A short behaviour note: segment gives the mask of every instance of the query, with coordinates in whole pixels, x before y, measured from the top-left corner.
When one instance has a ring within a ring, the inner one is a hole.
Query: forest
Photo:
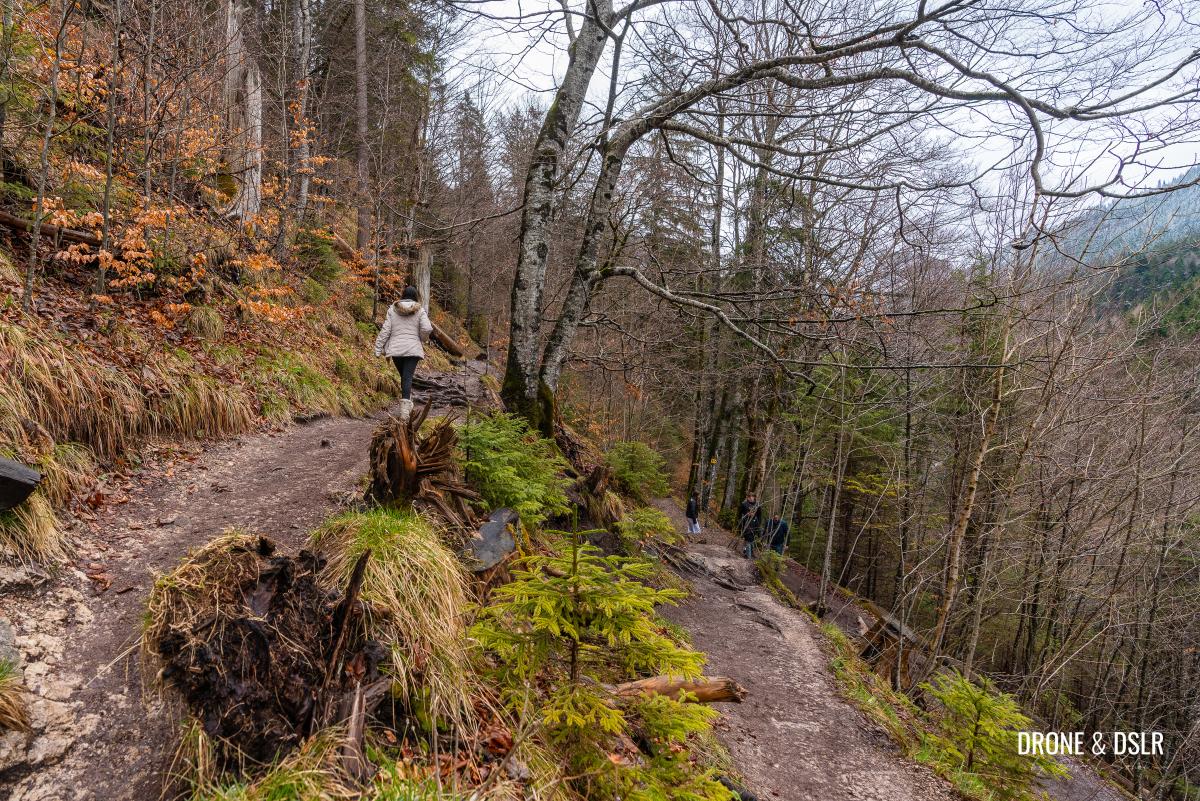
[[[1200,10],[1187,0],[1118,5],[1101,0],[557,0],[3,0],[0,34],[0,789],[14,799],[184,798],[199,801],[467,799],[1036,799],[1200,800]],[[1155,733],[1162,747],[1146,754],[1094,751],[1075,761],[1018,753],[1019,733]],[[412,392],[382,349],[408,286],[428,321]]]

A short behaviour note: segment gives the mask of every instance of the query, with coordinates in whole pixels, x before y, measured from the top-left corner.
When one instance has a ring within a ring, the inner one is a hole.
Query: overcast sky
[[[486,111],[495,111],[534,96],[540,97],[543,105],[547,104],[566,66],[566,38],[560,5],[550,0],[483,0],[465,7],[479,15],[451,62],[454,71],[461,74],[467,86],[478,87],[472,93],[484,106]],[[1152,175],[1137,175],[1135,181],[1154,183],[1177,176],[1197,161],[1197,142],[1178,142],[1154,155],[1161,168]],[[963,148],[964,158],[987,165],[1000,153],[1011,146],[1011,142],[978,140]],[[1100,1],[1090,7],[1098,18],[1117,17],[1129,11],[1129,3]],[[602,104],[607,85],[603,58],[601,71],[592,82],[591,95],[596,104]],[[948,122],[970,139],[972,122],[964,118]],[[1091,140],[1086,147],[1099,155],[1111,143]],[[1177,44],[1181,55],[1200,44],[1196,41],[1179,40]],[[1081,151],[1075,156],[1083,160],[1092,155]],[[1196,14],[1200,16],[1200,2],[1195,2]],[[581,5],[579,0],[571,0],[573,8]]]

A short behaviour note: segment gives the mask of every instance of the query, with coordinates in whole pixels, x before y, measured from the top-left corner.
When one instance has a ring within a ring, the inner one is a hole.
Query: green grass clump
[[[666,495],[669,491],[669,486],[665,461],[657,452],[644,443],[636,441],[616,442],[609,450],[605,458],[615,477],[625,490],[639,500],[646,502],[652,498]]]
[[[23,206],[29,203],[35,198],[36,194],[33,189],[22,184],[14,182],[0,181],[0,197]]]
[[[248,782],[209,784],[194,788],[191,801],[350,801],[362,797],[357,784],[340,766],[342,739],[338,730],[330,730],[311,738],[300,749],[269,769],[258,778]]]
[[[311,305],[318,305],[325,302],[329,297],[329,291],[327,287],[319,281],[309,277],[304,280],[300,289],[300,293],[305,302]]]
[[[309,277],[320,284],[329,285],[343,274],[343,266],[334,246],[334,239],[328,234],[310,229],[302,229],[295,234],[294,247],[297,256],[309,270]]]
[[[525,526],[534,527],[554,516],[569,512],[564,472],[569,468],[553,441],[539,436],[522,418],[505,414],[495,414],[460,427],[458,434],[463,466],[466,477],[492,507],[508,507],[518,512]]]
[[[321,579],[332,587],[343,588],[360,556],[368,549],[372,552],[364,576],[360,597],[369,604],[373,637],[393,644],[394,656],[390,669],[396,677],[395,695],[426,716],[432,727],[445,722],[461,729],[468,726],[470,704],[466,646],[466,616],[468,608],[464,573],[455,554],[444,545],[437,529],[415,512],[377,508],[368,511],[347,513],[329,521],[312,535],[310,546],[328,560]]]
[[[260,357],[256,362],[260,384],[259,400],[264,416],[272,417],[281,408],[308,412],[319,411],[334,413],[340,411],[340,403],[331,380],[315,367],[292,353],[283,352],[270,357]]]

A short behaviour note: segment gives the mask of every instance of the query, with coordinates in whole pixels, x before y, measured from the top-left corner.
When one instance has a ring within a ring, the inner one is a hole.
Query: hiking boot
[[[401,421],[407,423],[411,416],[414,405],[412,399],[404,399],[400,401],[399,417]]]

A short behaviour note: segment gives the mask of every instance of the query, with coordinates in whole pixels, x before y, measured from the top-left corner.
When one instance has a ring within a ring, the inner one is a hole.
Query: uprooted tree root
[[[215,773],[239,775],[252,766],[271,764],[295,750],[316,731],[342,721],[365,687],[387,686],[378,669],[387,650],[365,636],[353,590],[342,596],[318,583],[322,560],[307,551],[293,557],[275,555],[275,545],[267,538],[231,532],[190,555],[175,571],[159,579],[151,595],[142,645],[145,666],[157,665],[162,687],[178,692],[210,743]]]
[[[450,529],[462,535],[474,528],[475,521],[469,502],[480,501],[480,496],[466,485],[458,474],[455,457],[457,435],[450,417],[443,418],[432,424],[426,432],[421,433],[420,429],[428,414],[430,407],[427,403],[406,422],[394,417],[384,421],[374,432],[370,449],[370,484],[366,494],[367,500],[385,506],[404,507],[411,503],[416,509],[441,518]]]

